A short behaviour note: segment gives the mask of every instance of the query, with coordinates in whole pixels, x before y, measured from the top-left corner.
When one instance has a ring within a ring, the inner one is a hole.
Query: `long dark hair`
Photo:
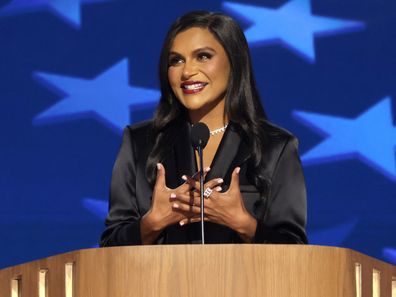
[[[169,127],[181,119],[187,117],[186,109],[178,100],[172,90],[168,80],[169,55],[172,44],[177,34],[193,27],[208,29],[223,47],[227,53],[231,69],[225,99],[225,113],[230,121],[238,127],[244,139],[252,150],[249,159],[249,172],[253,183],[263,195],[267,188],[267,178],[262,174],[263,153],[265,146],[265,142],[262,123],[266,121],[266,116],[258,94],[253,74],[247,41],[239,25],[230,17],[221,13],[215,13],[204,11],[194,11],[179,17],[173,24],[167,34],[163,45],[159,63],[159,75],[161,86],[161,98],[155,114],[152,129],[152,136],[155,142],[146,165],[146,177],[152,186],[155,182],[155,165],[164,158],[167,138],[166,133]]]

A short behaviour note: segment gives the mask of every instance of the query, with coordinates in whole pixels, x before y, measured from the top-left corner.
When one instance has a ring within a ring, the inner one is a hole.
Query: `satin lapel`
[[[229,127],[226,131],[216,153],[210,170],[206,177],[206,181],[215,178],[223,178],[228,185],[229,179],[232,172],[235,166],[239,166],[242,161],[246,156],[245,150],[242,148],[244,147],[240,137],[235,128],[231,123]]]
[[[197,170],[195,159],[194,151],[190,141],[190,128],[191,130],[190,124],[187,122],[181,126],[176,132],[178,133],[176,137],[175,148],[175,158],[178,177],[180,179],[182,175],[187,175],[192,176]]]

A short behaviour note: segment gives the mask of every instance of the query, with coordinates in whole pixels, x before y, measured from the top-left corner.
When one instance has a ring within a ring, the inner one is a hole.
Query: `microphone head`
[[[203,149],[206,145],[209,139],[210,133],[209,129],[206,124],[202,123],[203,122],[199,122],[195,124],[194,124],[191,129],[191,134],[190,136],[193,147],[196,148],[200,147]]]

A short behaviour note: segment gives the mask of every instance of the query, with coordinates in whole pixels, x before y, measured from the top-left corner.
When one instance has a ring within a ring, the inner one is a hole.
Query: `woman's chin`
[[[205,108],[205,104],[204,100],[197,98],[191,99],[193,98],[190,98],[186,100],[182,100],[182,103],[187,110],[192,111],[197,111]]]

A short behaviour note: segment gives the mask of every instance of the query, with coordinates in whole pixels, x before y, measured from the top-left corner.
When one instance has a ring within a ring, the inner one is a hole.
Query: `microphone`
[[[201,207],[200,211],[201,227],[201,243],[205,245],[204,224],[204,186],[203,155],[203,151],[210,137],[210,133],[209,129],[206,124],[200,122],[192,126],[191,131],[190,138],[191,136],[191,142],[194,149],[198,151],[200,172],[199,176],[200,186],[200,202]]]
[[[210,134],[209,127],[208,129],[207,125],[201,122],[199,122],[191,127],[191,142],[194,148],[198,150],[198,147],[205,148],[206,145],[208,141]]]

